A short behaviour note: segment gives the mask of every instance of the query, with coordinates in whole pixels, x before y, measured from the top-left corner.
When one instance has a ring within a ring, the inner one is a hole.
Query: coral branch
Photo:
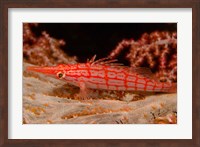
[[[32,31],[31,28],[35,26],[36,28],[37,26],[37,24],[25,23],[23,25],[23,52],[24,60],[29,63],[46,66],[51,66],[56,64],[65,63],[74,62],[75,58],[71,58],[66,55],[61,49],[61,47],[65,45],[65,44],[64,40],[58,40],[51,37],[44,31],[41,36],[37,37],[36,36]]]
[[[142,35],[142,36],[139,40],[135,41],[131,39],[132,40],[122,40],[117,46],[110,54],[109,57],[115,58],[120,54],[122,50],[128,49],[125,59],[129,61],[130,62],[130,66],[135,67],[147,67],[151,69],[161,81],[169,81],[176,82],[177,78],[177,36],[176,32],[171,33],[169,32],[160,32],[156,31],[149,34],[146,33]]]

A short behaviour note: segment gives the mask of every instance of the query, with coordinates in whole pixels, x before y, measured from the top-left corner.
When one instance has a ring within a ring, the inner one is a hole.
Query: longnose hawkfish
[[[168,82],[160,82],[154,78],[152,78],[152,73],[148,68],[138,67],[136,68],[124,66],[121,64],[116,62],[118,59],[103,58],[95,61],[96,55],[92,57],[92,59],[87,61],[87,63],[67,64],[61,64],[57,66],[45,67],[37,67],[31,66],[27,67],[27,70],[32,71],[39,72],[44,74],[51,75],[59,79],[63,79],[68,83],[80,87],[80,96],[83,98],[87,97],[87,89],[113,90],[120,91],[136,91],[159,92],[176,92],[176,84]]]

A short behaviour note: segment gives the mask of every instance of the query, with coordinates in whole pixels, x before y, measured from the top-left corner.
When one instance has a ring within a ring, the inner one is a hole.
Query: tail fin
[[[172,85],[170,89],[169,88],[168,92],[173,93],[177,92],[177,83],[172,83]]]

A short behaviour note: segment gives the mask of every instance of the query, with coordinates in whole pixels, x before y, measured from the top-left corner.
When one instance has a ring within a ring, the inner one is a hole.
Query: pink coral
[[[139,40],[135,41],[133,39],[127,40],[122,40],[113,51],[108,55],[112,58],[115,58],[120,54],[122,50],[124,50],[128,48],[128,51],[125,58],[129,61],[131,66],[134,67],[147,67],[151,69],[161,81],[169,81],[176,82],[177,80],[177,36],[176,32],[162,32],[156,31],[149,34],[146,33],[142,35],[142,36]]]
[[[64,63],[74,62],[75,60],[75,58],[71,58],[66,55],[61,49],[61,47],[65,45],[65,44],[64,40],[58,40],[51,37],[44,31],[41,36],[37,37],[36,36],[32,31],[31,28],[35,26],[36,28],[37,24],[28,23],[24,23],[23,26],[23,52],[24,60],[29,63],[46,66],[49,66],[57,64]]]

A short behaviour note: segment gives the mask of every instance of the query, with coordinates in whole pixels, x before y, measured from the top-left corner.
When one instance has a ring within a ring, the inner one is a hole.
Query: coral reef
[[[130,62],[130,66],[135,67],[147,67],[151,69],[161,81],[165,82],[166,81],[176,82],[177,80],[177,33],[175,32],[166,32],[168,31],[162,32],[156,31],[149,34],[146,33],[142,35],[140,39],[136,41],[132,39],[128,40],[122,40],[110,54],[109,57],[113,58],[117,58],[117,57],[123,50],[127,50],[126,57],[124,58]]]
[[[43,31],[41,36],[37,37],[32,31],[33,26],[34,27],[37,27],[37,24],[31,23],[24,23],[23,26],[23,53],[24,61],[30,63],[38,65],[46,66],[50,66],[62,63],[74,63],[76,59],[76,57],[70,57],[66,55],[67,54],[63,52],[61,48],[64,44],[65,46],[65,41],[63,40],[58,40],[54,38],[50,37],[50,35],[44,31]]]
[[[90,90],[90,95],[91,99],[83,101],[77,98],[76,95],[79,91],[79,88],[68,84],[64,81],[56,79],[37,73],[26,71],[26,67],[35,65],[46,66],[56,65],[62,63],[76,63],[76,57],[70,57],[62,51],[61,47],[65,46],[65,41],[52,38],[49,34],[44,31],[40,34],[33,33],[32,29],[38,26],[38,24],[32,23],[23,23],[23,58],[24,56],[23,71],[23,124],[177,124],[177,118],[176,114],[177,108],[177,94],[175,93],[170,94],[162,93],[142,93],[118,91],[96,90]],[[167,81],[176,82],[177,76],[177,37],[175,32],[159,32],[157,31],[150,34],[143,34],[141,38],[137,41],[131,40],[122,40],[109,56],[112,58],[117,58],[125,49],[126,53],[125,59],[129,61],[131,67],[149,67],[158,78],[163,82]]]
[[[169,113],[165,116],[155,118],[154,123],[157,124],[177,124],[177,117],[176,112],[172,112],[174,113]]]

